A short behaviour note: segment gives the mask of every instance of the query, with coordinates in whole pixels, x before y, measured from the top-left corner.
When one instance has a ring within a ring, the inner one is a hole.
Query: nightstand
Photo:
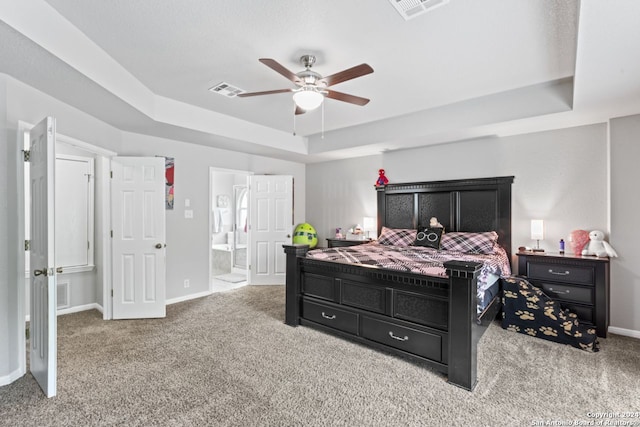
[[[568,309],[577,314],[578,318],[582,323],[595,326],[598,336],[606,338],[609,324],[610,263],[608,258],[600,258],[580,255],[524,251],[517,253],[519,274],[526,277],[530,283],[539,288],[548,296],[559,301],[563,309]]]
[[[363,244],[368,243],[372,241],[371,239],[361,240],[335,239],[337,238],[327,238],[328,248],[339,247],[343,247],[354,246]]]

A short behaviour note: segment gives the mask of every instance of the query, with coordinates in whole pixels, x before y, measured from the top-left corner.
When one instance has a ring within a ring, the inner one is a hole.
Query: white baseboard
[[[628,329],[617,327],[609,326],[608,331],[609,332],[614,334],[626,336],[634,338],[640,339],[640,331]]]
[[[11,383],[15,381],[25,375],[26,372],[22,372],[20,371],[22,370],[18,369],[8,375],[0,377],[0,386],[3,386]]]
[[[101,307],[99,304],[95,303],[92,303],[88,304],[82,305],[58,310],[57,313],[58,316],[68,314],[84,311],[95,309],[99,311],[101,311]]]
[[[91,303],[89,304],[81,305],[57,310],[57,316],[74,313],[84,311],[95,309],[103,313],[103,307],[96,303]],[[25,321],[28,322],[30,321],[30,315],[25,316]]]
[[[167,300],[166,301],[166,305],[169,305],[194,299],[195,299],[211,295],[214,292],[210,291],[205,291],[200,293],[190,294],[185,296],[174,298]]]

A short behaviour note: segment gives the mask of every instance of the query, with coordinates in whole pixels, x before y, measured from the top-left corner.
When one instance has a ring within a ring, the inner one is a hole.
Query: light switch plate
[[[193,217],[193,210],[185,210],[184,213],[185,218],[190,219],[194,218]]]

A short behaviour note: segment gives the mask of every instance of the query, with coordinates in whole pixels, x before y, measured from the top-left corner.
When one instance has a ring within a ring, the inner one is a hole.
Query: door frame
[[[212,247],[213,239],[213,225],[211,211],[216,201],[213,194],[212,187],[212,182],[213,178],[216,173],[240,175],[244,175],[246,179],[246,183],[248,186],[248,177],[253,175],[256,173],[249,171],[220,168],[213,166],[209,166],[209,191],[208,189],[209,196],[208,215],[209,219],[208,232],[208,241],[209,263],[208,267],[209,293],[215,292],[214,287],[212,273],[213,251]],[[250,280],[248,272],[248,266],[251,248],[247,244],[247,284],[250,284]],[[249,228],[247,238],[249,238],[251,232]],[[250,211],[251,206],[247,207]]]
[[[26,374],[26,345],[25,286],[26,281],[25,272],[25,251],[24,247],[25,235],[25,204],[24,173],[24,134],[35,125],[19,119],[16,140],[16,168],[17,174],[16,187],[18,240],[16,249],[17,255],[16,267],[17,271],[17,309],[18,319],[16,332],[18,345],[19,370],[16,374],[15,379]],[[101,240],[102,258],[93,260],[101,265],[111,265],[111,246],[110,238],[107,238],[110,230],[110,209],[108,209],[110,196],[109,178],[110,164],[110,158],[118,153],[57,133],[56,142],[70,145],[95,154],[95,171],[96,177],[100,176],[101,187],[99,193],[103,196],[94,198],[96,211],[106,212],[101,225],[96,224],[95,233],[101,235],[102,239],[96,239],[96,243]],[[102,268],[103,297],[103,320],[111,320],[111,268]]]

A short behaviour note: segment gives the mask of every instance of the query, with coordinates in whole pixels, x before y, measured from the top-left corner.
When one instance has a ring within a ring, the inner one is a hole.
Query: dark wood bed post
[[[286,284],[285,323],[291,326],[295,326],[299,325],[300,314],[301,280],[300,270],[298,268],[298,258],[305,257],[309,249],[309,245],[299,244],[283,245],[286,256]]]
[[[482,267],[482,263],[458,261],[452,261],[443,263],[449,277],[449,297],[450,301],[449,320],[449,343],[448,382],[470,391],[475,387],[477,380],[477,345],[475,344],[477,323],[476,307],[477,303],[476,299],[477,277]]]
[[[377,235],[380,236],[383,224],[385,223],[386,214],[385,191],[385,186],[376,186],[377,198]]]

